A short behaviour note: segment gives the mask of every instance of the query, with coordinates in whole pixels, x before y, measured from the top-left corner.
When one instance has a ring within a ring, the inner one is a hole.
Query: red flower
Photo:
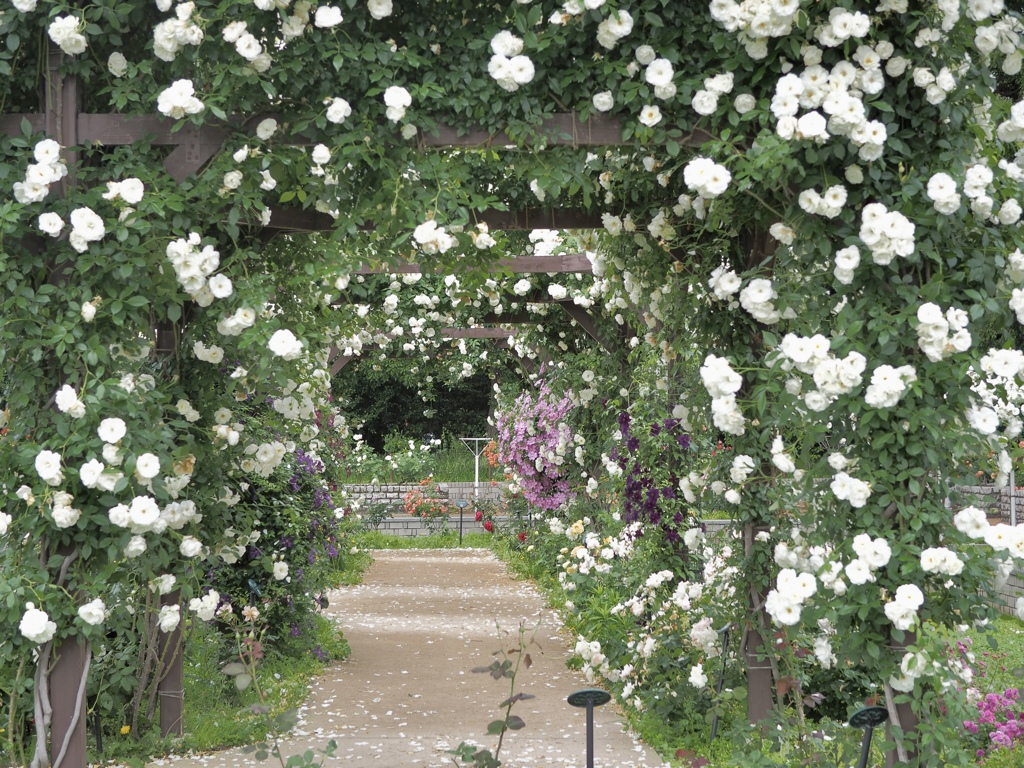
[[[484,522],[483,528],[488,532],[492,533],[494,529],[493,523],[490,519]]]
[[[477,511],[475,515],[475,519],[477,522],[481,521],[483,516],[481,511]]]
[[[526,531],[521,531],[518,535],[518,541],[523,542],[527,539],[527,535]]]

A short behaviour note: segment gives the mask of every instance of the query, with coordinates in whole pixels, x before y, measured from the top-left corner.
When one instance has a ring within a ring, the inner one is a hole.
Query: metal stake
[[[570,694],[567,699],[570,705],[576,707],[587,707],[587,768],[594,768],[594,722],[593,717],[594,707],[606,704],[611,698],[610,693],[601,689],[592,688],[578,690]]]
[[[724,683],[726,652],[729,640],[729,633],[731,626],[730,622],[718,632],[723,635],[721,658],[722,656],[722,664],[716,686],[716,705],[712,725],[710,740],[712,741],[716,738],[719,722],[719,714],[717,705]]]

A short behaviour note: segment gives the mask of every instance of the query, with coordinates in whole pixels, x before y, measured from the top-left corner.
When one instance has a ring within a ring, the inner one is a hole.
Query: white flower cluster
[[[693,96],[691,105],[696,112],[701,115],[712,115],[717,109],[720,96],[730,93],[734,86],[733,73],[723,73],[704,79],[704,88],[697,91]]]
[[[47,613],[35,607],[34,603],[28,602],[24,613],[19,624],[19,631],[22,636],[34,643],[41,644],[48,642],[54,637],[57,629],[56,623],[50,620]]]
[[[69,55],[76,55],[84,52],[87,47],[87,40],[82,31],[85,25],[77,16],[56,16],[50,23],[48,29],[48,34],[51,40],[60,47],[63,52]]]
[[[415,227],[413,234],[413,238],[424,253],[429,254],[445,253],[457,243],[456,238],[448,233],[444,227],[439,227],[434,219],[430,219]]]
[[[830,352],[830,341],[820,333],[810,337],[801,337],[795,334],[786,334],[779,346],[779,351],[782,357],[781,368],[786,371],[794,368],[813,377],[817,389],[807,392],[804,396],[805,405],[811,410],[817,412],[823,411],[838,397],[848,393],[861,383],[866,366],[866,358],[858,352],[852,350],[845,358],[839,359]],[[787,383],[787,391],[794,395],[799,395],[801,387],[798,379],[794,379],[792,384]]]
[[[51,496],[51,516],[56,527],[60,529],[64,529],[72,527],[77,524],[82,514],[80,510],[71,505],[74,499],[71,494],[64,491],[56,491]]]
[[[710,354],[706,358],[700,370],[702,382],[712,398],[713,423],[720,429],[731,434],[743,435],[745,429],[745,419],[736,402],[735,394],[742,387],[742,377],[732,369],[727,359]]]
[[[890,686],[895,690],[902,692],[909,692],[913,690],[916,684],[916,680],[931,671],[934,665],[925,651],[905,653],[901,661],[899,676],[892,676],[889,681]],[[912,593],[904,592],[904,601],[913,601],[917,597]],[[916,616],[916,607],[914,611]]]
[[[921,569],[927,573],[936,573],[951,576],[959,575],[963,569],[963,563],[956,553],[944,547],[931,547],[922,551],[920,557]]]
[[[728,169],[708,158],[700,157],[695,157],[688,162],[684,169],[684,182],[690,190],[695,190],[702,198],[711,199],[718,197],[726,191],[732,178]]]
[[[629,35],[633,28],[634,22],[632,16],[626,11],[621,9],[615,11],[599,23],[596,38],[598,43],[603,47],[609,50],[614,49],[620,40]],[[593,4],[593,0],[584,0],[584,5]],[[566,3],[567,11],[572,0]]]
[[[121,181],[111,181],[107,182],[107,192],[103,194],[103,198],[107,200],[121,200],[130,205],[134,205],[140,202],[144,195],[145,190],[143,182],[136,178],[128,178]]]
[[[63,385],[55,395],[55,403],[59,411],[69,414],[72,418],[79,419],[86,415],[86,409],[84,404],[80,399],[75,389],[69,385]]]
[[[717,299],[724,300],[729,299],[739,291],[743,281],[741,280],[734,270],[728,269],[726,264],[722,264],[712,271],[708,284]]]
[[[1010,117],[1006,120],[1002,121],[995,130],[996,135],[1000,141],[1004,141],[1008,143],[1017,143],[1024,140],[1024,101],[1019,101],[1010,107]]]
[[[884,612],[896,629],[906,631],[911,629],[917,621],[917,611],[924,602],[924,596],[920,588],[912,584],[904,584],[897,588],[893,600],[886,602],[884,608]]]
[[[852,584],[859,585],[875,581],[874,571],[884,567],[888,564],[892,553],[891,548],[887,541],[880,537],[873,539],[865,532],[854,537],[853,542],[853,548],[858,557],[845,566],[845,574]]]
[[[958,211],[961,203],[961,197],[958,191],[956,182],[952,177],[942,171],[932,175],[927,184],[926,194],[933,203],[935,210],[945,215],[952,215]]]
[[[169,243],[166,247],[165,252],[174,269],[178,281],[184,290],[202,307],[210,306],[214,298],[231,296],[232,290],[231,280],[223,276],[210,277],[220,264],[220,253],[211,245],[207,245],[200,249],[201,239],[198,233],[192,232],[187,239],[179,238]]]
[[[24,180],[13,183],[13,193],[18,203],[29,204],[43,201],[49,193],[49,185],[58,181],[67,175],[67,168],[60,158],[61,146],[53,139],[44,139],[35,145],[33,152],[35,162],[27,166]],[[51,217],[61,224],[44,227],[42,216],[40,220],[40,228],[46,233],[56,237],[64,224],[56,214],[42,214]]]
[[[535,69],[532,61],[527,56],[522,55],[523,47],[523,40],[508,31],[501,31],[492,38],[490,45],[493,54],[488,64],[488,73],[505,91],[515,92],[519,87],[533,81],[535,74]]]
[[[62,483],[64,478],[61,464],[62,462],[61,456],[55,452],[47,450],[42,450],[35,456],[34,465],[37,473],[43,481],[52,486],[56,486]]]
[[[767,54],[767,37],[782,37],[790,34],[800,8],[800,3],[793,0],[743,0],[739,3],[732,0],[713,0],[710,5],[711,16],[729,32],[738,32],[740,39],[744,44],[748,55],[755,60],[763,59]]]
[[[228,24],[222,31],[222,36],[225,41],[234,45],[237,53],[249,62],[254,70],[258,72],[266,72],[272,64],[272,59],[260,42],[248,29],[246,21],[235,21]]]
[[[858,234],[861,240],[870,250],[874,264],[889,265],[896,255],[905,257],[911,255],[915,248],[915,225],[901,213],[897,211],[888,211],[882,203],[870,203],[863,208],[861,226]]]
[[[765,324],[773,324],[778,322],[782,316],[771,301],[779,296],[773,286],[771,280],[764,278],[757,278],[750,281],[740,292],[739,303],[755,320]]]
[[[793,460],[786,452],[785,445],[782,437],[777,435],[774,439],[771,448],[772,463],[780,471],[787,474],[793,474],[797,472],[796,466]]]
[[[254,444],[247,445],[244,451],[246,457],[240,464],[242,470],[246,472],[252,472],[263,477],[269,477],[280,464],[288,453],[288,447],[279,440],[258,445]]]
[[[328,29],[340,25],[343,21],[343,16],[339,7],[322,5],[317,8],[314,17],[314,27]]]
[[[805,190],[798,196],[798,202],[801,208],[806,212],[813,215],[818,215],[831,219],[837,217],[842,211],[847,201],[848,192],[843,185],[833,185],[825,190],[824,193],[819,193],[815,188]]]
[[[967,329],[968,315],[964,310],[951,307],[944,314],[939,306],[930,302],[922,305],[917,312],[918,325],[917,329],[918,343],[920,348],[932,362],[937,362],[954,353],[967,351],[972,346],[972,337]]]
[[[866,390],[864,399],[867,405],[876,408],[890,408],[896,405],[909,385],[918,380],[913,366],[905,365],[897,368],[886,364],[877,367],[873,373],[871,381]]]
[[[770,590],[765,599],[765,609],[776,623],[786,626],[792,626],[799,622],[803,606],[807,600],[817,592],[817,581],[814,575],[807,573],[798,573],[792,568],[783,568],[778,575],[775,589]]]
[[[997,553],[1007,552],[1010,556],[1020,559],[1024,557],[1024,525],[1012,526],[1002,523],[991,525],[983,511],[975,507],[966,507],[954,516],[954,526],[961,532],[973,539],[981,539]]]
[[[198,114],[205,109],[205,104],[196,97],[192,81],[187,79],[179,79],[159,94],[157,102],[157,108],[160,113],[172,118],[179,119],[189,115]]]
[[[198,340],[193,343],[193,353],[196,358],[202,361],[214,364],[218,364],[223,361],[224,355],[224,349],[216,345],[210,345],[208,348],[202,340]],[[193,410],[190,405],[188,410]]]
[[[1019,73],[1024,59],[1021,54],[1020,45],[1019,22],[1009,17],[1003,17],[990,26],[979,26],[976,30],[974,42],[976,48],[986,60],[997,50],[1004,55],[1001,67],[1004,74],[1015,75]]]
[[[218,332],[227,336],[238,336],[246,329],[253,326],[257,317],[256,311],[248,307],[240,307],[231,315],[223,317],[218,321],[217,328]],[[193,299],[201,306],[206,306],[212,301],[207,294],[206,290],[201,290]],[[212,296],[212,289],[208,295]],[[216,275],[211,282],[217,277]]]
[[[198,46],[203,41],[205,36],[202,28],[191,19],[195,9],[195,2],[179,3],[175,8],[175,18],[165,20],[154,27],[153,34],[153,45],[154,53],[159,59],[169,62],[174,61],[180,49],[186,45]],[[170,3],[166,3],[167,7],[160,10],[169,10]]]
[[[912,79],[916,86],[925,90],[925,99],[929,104],[936,105],[944,102],[949,93],[955,90],[957,86],[955,75],[948,67],[942,67],[937,74],[925,67],[918,67],[913,70]]]
[[[863,507],[871,493],[870,484],[852,477],[844,471],[840,471],[834,477],[830,485],[832,492],[838,499],[847,501],[855,508]]]
[[[384,91],[383,98],[386,108],[386,117],[391,121],[396,123],[400,121],[404,118],[407,108],[411,106],[412,100],[411,96],[406,88],[394,85],[389,87]]]
[[[279,329],[270,338],[267,345],[271,352],[285,360],[296,360],[302,356],[304,347],[302,341],[297,338],[292,331],[285,329]]]
[[[209,621],[213,619],[216,613],[220,599],[220,594],[215,590],[211,590],[201,598],[193,598],[189,604],[189,609],[195,613],[200,620],[205,621]]]

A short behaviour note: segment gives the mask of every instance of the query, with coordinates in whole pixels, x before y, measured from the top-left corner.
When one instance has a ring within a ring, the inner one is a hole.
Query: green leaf
[[[510,715],[508,718],[507,725],[508,729],[513,730],[519,730],[525,727],[525,723],[519,716],[515,715]]]
[[[237,675],[246,672],[247,667],[243,664],[239,662],[231,662],[224,665],[221,670],[223,674],[232,675]]]
[[[495,720],[490,723],[487,728],[487,733],[490,735],[500,735],[506,728],[506,724],[504,720]]]
[[[234,683],[236,687],[240,692],[246,690],[252,682],[252,676],[247,673],[236,675]]]

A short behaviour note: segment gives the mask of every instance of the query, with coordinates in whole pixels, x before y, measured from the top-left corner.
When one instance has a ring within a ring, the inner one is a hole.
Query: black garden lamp
[[[890,715],[885,707],[877,706],[868,706],[855,711],[848,722],[850,726],[856,728],[863,728],[865,731],[858,768],[866,768],[869,755],[874,728],[886,721]]]
[[[606,704],[612,698],[606,690],[592,688],[578,690],[570,694],[567,698],[568,703],[575,707],[586,707],[587,713],[587,768],[594,768],[594,739],[593,735],[594,725],[593,715],[594,707]]]

